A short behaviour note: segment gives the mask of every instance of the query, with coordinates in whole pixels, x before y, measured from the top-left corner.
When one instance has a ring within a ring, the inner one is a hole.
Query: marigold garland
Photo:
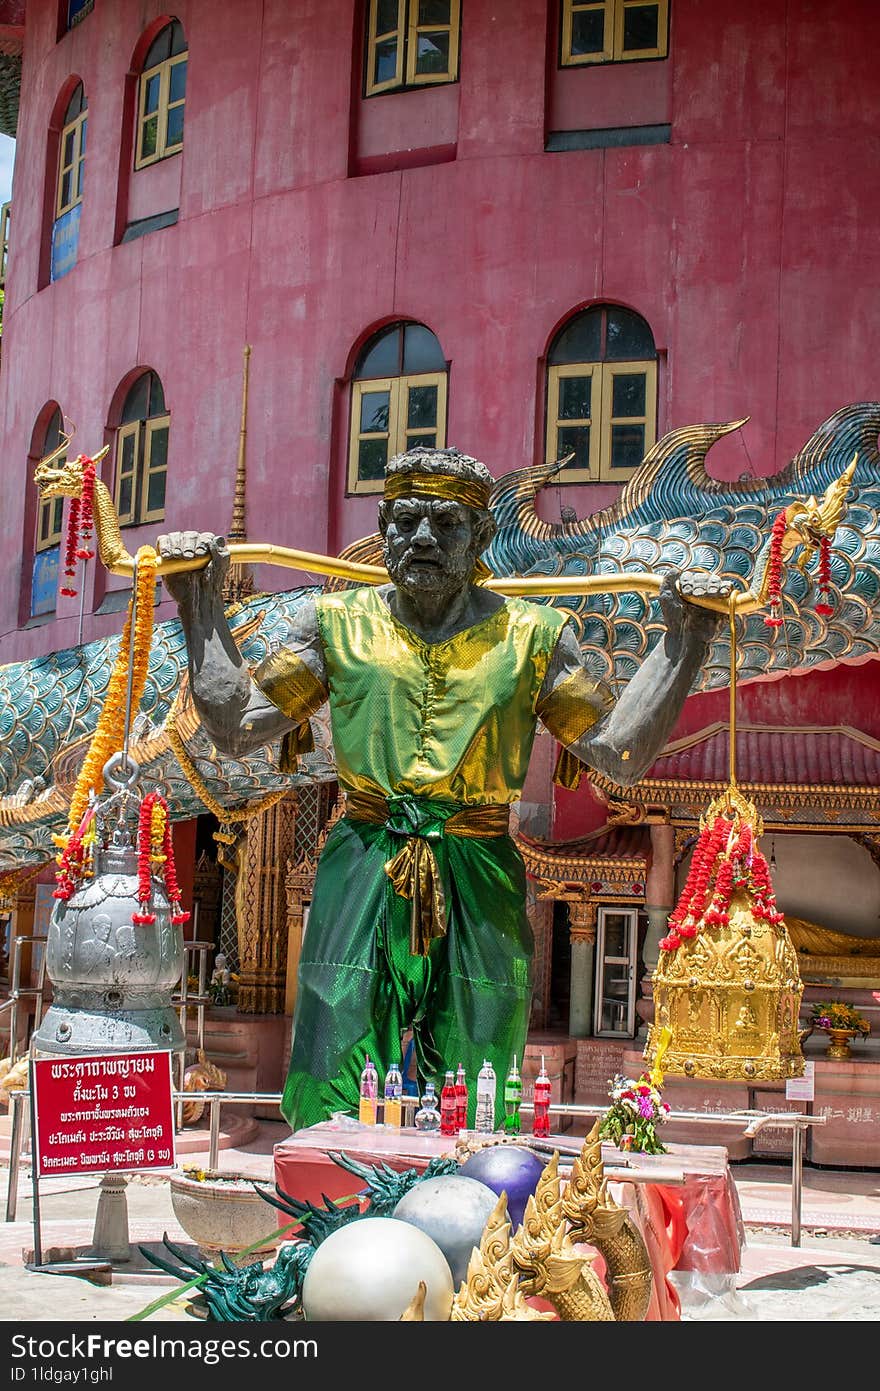
[[[154,791],[145,796],[140,806],[138,837],[138,896],[139,910],[131,914],[134,925],[149,925],[155,923],[156,915],[152,910],[152,879],[155,874],[163,876],[172,912],[172,924],[183,924],[189,920],[190,914],[182,910],[180,889],[177,879],[167,802],[161,794]]]
[[[57,897],[69,898],[74,890],[73,881],[85,871],[85,852],[81,844],[86,827],[84,823],[91,795],[98,795],[103,789],[103,770],[110,757],[124,745],[129,649],[132,662],[132,711],[138,710],[146,684],[152,638],[156,570],[159,556],[152,547],[144,546],[137,553],[136,592],[129,604],[128,614],[102,709],[71,798],[66,835],[54,838],[60,850]],[[136,610],[133,648],[131,642],[132,605],[136,596]]]

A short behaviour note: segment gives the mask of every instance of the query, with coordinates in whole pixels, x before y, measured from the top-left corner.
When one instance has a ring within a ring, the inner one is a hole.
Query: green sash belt
[[[383,866],[397,894],[411,901],[410,950],[412,955],[427,956],[432,939],[444,936],[447,930],[446,900],[440,873],[431,843],[446,835],[479,838],[499,837],[508,834],[509,806],[505,804],[483,804],[468,806],[434,801],[409,795],[385,797],[366,793],[348,793],[346,797],[346,815],[350,820],[382,825],[393,835],[404,839],[403,847]]]

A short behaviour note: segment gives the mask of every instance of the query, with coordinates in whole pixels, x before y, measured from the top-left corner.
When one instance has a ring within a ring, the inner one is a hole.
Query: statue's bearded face
[[[422,595],[443,596],[455,594],[470,582],[477,557],[485,544],[482,528],[476,525],[476,514],[467,506],[443,499],[414,497],[394,500],[383,514],[384,552],[385,564],[395,585],[415,597]]]

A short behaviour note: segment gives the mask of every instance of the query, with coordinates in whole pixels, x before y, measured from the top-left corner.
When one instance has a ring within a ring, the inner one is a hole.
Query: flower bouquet
[[[843,1002],[832,1001],[812,1004],[812,1019],[815,1027],[827,1030],[840,1028],[866,1037],[870,1032],[870,1024],[855,1008]]]
[[[666,1154],[666,1148],[657,1137],[656,1126],[666,1120],[671,1107],[663,1101],[659,1084],[643,1073],[637,1081],[617,1074],[609,1083],[612,1103],[600,1123],[599,1138],[610,1140],[621,1150],[652,1154]]]

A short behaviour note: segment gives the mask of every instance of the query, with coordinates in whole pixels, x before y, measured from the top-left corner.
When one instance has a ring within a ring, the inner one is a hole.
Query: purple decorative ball
[[[526,1147],[511,1144],[485,1146],[467,1159],[458,1172],[461,1176],[476,1179],[497,1193],[506,1192],[509,1216],[514,1230],[522,1222],[528,1197],[534,1192],[546,1162]]]

